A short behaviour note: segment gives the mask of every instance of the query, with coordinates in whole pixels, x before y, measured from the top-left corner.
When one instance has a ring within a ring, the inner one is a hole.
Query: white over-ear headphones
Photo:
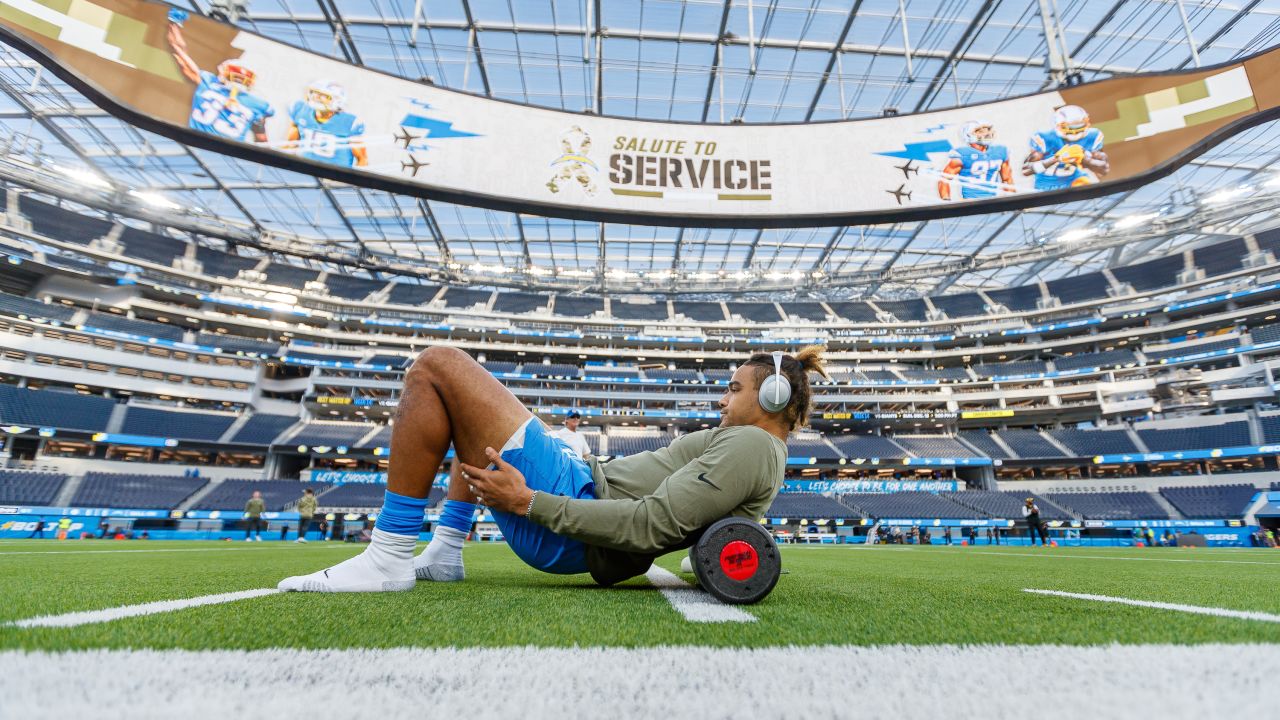
[[[784,352],[775,350],[772,354],[774,360],[775,374],[769,377],[761,384],[758,395],[759,403],[766,412],[775,413],[779,412],[786,408],[792,395],[792,388],[788,380],[782,373],[781,369]]]

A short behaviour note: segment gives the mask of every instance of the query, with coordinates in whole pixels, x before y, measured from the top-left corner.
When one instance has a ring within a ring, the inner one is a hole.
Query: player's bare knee
[[[456,370],[462,362],[474,362],[466,353],[456,348],[444,346],[432,346],[419,354],[406,372],[405,381],[407,385],[412,382],[435,381],[447,378],[451,372]]]

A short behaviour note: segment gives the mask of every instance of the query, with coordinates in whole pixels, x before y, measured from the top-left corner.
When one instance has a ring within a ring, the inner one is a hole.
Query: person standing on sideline
[[[581,422],[581,414],[575,410],[571,410],[566,417],[562,427],[552,432],[552,436],[562,441],[581,457],[585,459],[591,456],[591,450],[583,434],[577,430]]]
[[[313,489],[308,487],[304,491],[304,495],[299,501],[297,507],[299,515],[298,536],[295,542],[300,543],[307,543],[306,535],[311,523],[317,508],[317,500]]]
[[[1040,510],[1033,497],[1027,497],[1022,508],[1022,513],[1027,523],[1028,531],[1031,545],[1034,546],[1037,535],[1040,539],[1042,547],[1047,547],[1048,541],[1046,529],[1040,518]]]
[[[261,492],[255,490],[252,495],[251,499],[247,502],[245,507],[246,525],[245,541],[255,540],[260,542],[263,523],[261,516],[265,509],[265,503],[262,498]],[[252,532],[253,537],[250,536]]]

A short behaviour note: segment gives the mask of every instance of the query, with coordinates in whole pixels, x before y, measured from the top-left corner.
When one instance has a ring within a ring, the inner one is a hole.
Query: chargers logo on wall
[[[588,156],[591,150],[592,142],[589,134],[575,124],[560,136],[561,155],[550,163],[555,170],[546,185],[550,192],[557,193],[570,187],[577,187],[588,197],[594,197],[598,190],[595,178],[600,168]]]

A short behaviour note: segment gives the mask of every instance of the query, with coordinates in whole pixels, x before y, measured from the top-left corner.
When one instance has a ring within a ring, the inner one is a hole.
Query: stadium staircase
[[[1046,505],[1056,509],[1076,520],[1083,520],[1084,516],[1070,508],[1055,502],[1044,495],[1040,493],[1034,493],[1038,502],[1042,502]]]
[[[1003,438],[1001,438],[998,432],[990,433],[991,440],[1005,451],[1010,458],[1019,458],[1020,456],[1013,450],[1011,446],[1006,443]],[[984,456],[983,452],[977,452],[977,456]]]
[[[383,426],[379,425],[375,425],[372,429],[358,440],[352,447],[367,447],[369,442],[382,431]]]
[[[1267,493],[1260,491],[1255,501],[1250,504],[1244,511],[1243,522],[1248,525],[1259,525],[1256,513],[1268,505]]]
[[[1159,492],[1150,493],[1157,504],[1163,508],[1169,515],[1170,519],[1185,519],[1185,516]]]
[[[1040,437],[1063,453],[1063,457],[1075,457],[1077,452],[1069,448],[1048,433],[1041,431],[1039,433]]]
[[[180,503],[174,510],[184,513],[193,507],[207,495],[221,485],[222,480],[212,480],[204,485]]]
[[[1131,441],[1142,453],[1147,453],[1151,451],[1134,428],[1130,426],[1126,425],[1125,430]]]
[[[253,415],[242,411],[237,418],[217,440],[218,443],[228,443],[240,430],[249,420]]]
[[[128,409],[128,404],[124,403],[117,403],[113,408],[105,428],[105,432],[110,433],[119,433],[123,425],[126,413]]]
[[[52,502],[50,506],[57,507],[67,507],[85,479],[83,474],[77,474],[68,476],[61,489]]]

